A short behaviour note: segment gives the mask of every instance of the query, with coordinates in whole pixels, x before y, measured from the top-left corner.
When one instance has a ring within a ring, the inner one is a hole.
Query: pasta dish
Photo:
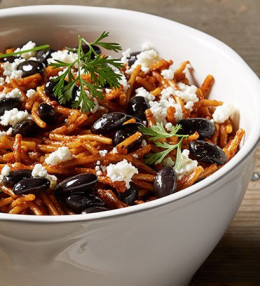
[[[97,212],[127,207],[140,204],[178,192],[211,175],[224,165],[238,152],[240,144],[245,132],[242,128],[236,130],[232,118],[235,108],[232,104],[210,99],[209,95],[215,80],[211,74],[207,76],[201,86],[195,86],[189,78],[192,67],[190,61],[185,61],[178,67],[174,67],[173,61],[162,58],[155,49],[146,44],[138,51],[125,50],[119,60],[106,55],[106,50],[120,51],[120,46],[115,43],[104,42],[109,33],[104,33],[95,41],[91,43],[79,36],[77,47],[54,50],[47,45],[39,47],[32,41],[18,47],[9,48],[2,52],[0,60],[0,212],[12,214],[45,215],[66,215]]]

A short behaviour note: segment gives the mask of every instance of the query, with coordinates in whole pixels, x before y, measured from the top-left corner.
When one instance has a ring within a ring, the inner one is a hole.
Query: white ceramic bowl
[[[209,254],[223,235],[241,202],[254,167],[254,157],[260,134],[260,84],[258,78],[238,55],[223,43],[201,32],[177,23],[157,17],[136,12],[112,9],[75,6],[36,6],[0,10],[0,51],[10,45],[18,45],[29,40],[33,40],[40,44],[49,43],[57,48],[76,44],[76,37],[78,33],[92,40],[104,30],[110,31],[110,40],[121,43],[124,49],[130,47],[134,50],[139,50],[142,43],[149,42],[167,59],[173,59],[177,63],[189,59],[195,69],[195,76],[200,84],[207,74],[213,74],[216,80],[211,97],[235,103],[240,112],[240,126],[246,130],[246,136],[243,147],[233,159],[215,174],[191,187],[172,195],[141,205],[102,213],[59,217],[36,217],[32,216],[0,214],[0,285],[5,286],[85,285],[98,286],[104,285],[125,286],[151,286],[188,285],[192,276]]]

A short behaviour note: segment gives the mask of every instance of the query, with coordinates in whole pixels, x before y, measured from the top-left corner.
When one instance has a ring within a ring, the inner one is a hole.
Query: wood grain
[[[229,286],[233,285],[254,286],[260,285],[260,181],[250,182],[250,183],[243,201],[231,225],[223,238],[206,261],[201,267],[195,275],[190,286],[216,286]],[[260,148],[257,153],[256,171],[260,172]]]
[[[226,43],[239,53],[260,77],[260,0],[196,0],[142,0],[138,1],[122,0],[112,0],[108,1],[104,0],[58,0],[54,1],[50,0],[3,0],[0,8],[28,5],[41,4],[74,4],[121,8],[140,11],[164,17],[191,26],[214,36]],[[195,275],[190,286],[243,286],[255,286],[260,285],[260,181],[250,182],[246,195],[238,212],[227,232],[221,241]],[[257,154],[256,171],[260,172],[260,148]]]

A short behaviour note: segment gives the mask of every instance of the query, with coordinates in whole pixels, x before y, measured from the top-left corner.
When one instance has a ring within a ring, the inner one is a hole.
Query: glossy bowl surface
[[[241,149],[233,159],[217,172],[204,180],[182,191],[148,203],[123,209],[94,214],[54,217],[47,216],[41,217],[0,214],[0,225],[1,231],[0,242],[0,285],[43,285],[54,283],[69,285],[77,278],[78,284],[88,280],[91,286],[112,285],[150,286],[187,285],[193,274],[212,250],[224,233],[241,202],[254,167],[254,157],[260,134],[260,84],[258,78],[241,58],[231,49],[221,42],[210,36],[196,30],[169,20],[137,12],[115,9],[77,6],[59,6],[53,5],[12,8],[0,10],[0,50],[32,40],[40,44],[50,43],[54,48],[76,45],[78,33],[92,41],[105,30],[110,32],[109,40],[119,42],[124,49],[131,47],[132,51],[139,50],[142,44],[148,42],[166,59],[173,59],[176,66],[185,60],[189,60],[194,68],[194,77],[200,85],[207,74],[213,74],[216,80],[211,97],[235,104],[239,112],[235,121],[246,130],[246,136]],[[40,275],[37,269],[41,268]]]

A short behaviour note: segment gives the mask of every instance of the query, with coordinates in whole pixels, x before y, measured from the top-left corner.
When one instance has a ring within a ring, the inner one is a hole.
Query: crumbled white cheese
[[[21,92],[18,88],[15,88],[9,92],[8,91],[7,93],[5,88],[1,93],[0,91],[0,99],[11,98],[16,98],[20,99],[22,97],[22,93]]]
[[[92,101],[94,103],[94,107],[90,109],[90,112],[94,114],[95,113],[99,110],[103,110],[105,108],[102,106],[100,106],[98,100],[94,97],[92,96],[88,90],[85,90],[85,91],[87,95]],[[79,89],[77,92],[77,94],[75,98],[75,101],[78,101],[80,98],[80,86]],[[82,107],[83,102],[81,101],[79,105],[79,107]]]
[[[3,75],[7,77],[6,78],[5,80],[8,84],[10,81],[10,79],[20,79],[22,77],[22,73],[24,73],[20,70],[17,70],[17,67],[20,63],[25,61],[25,59],[24,59],[16,58],[13,63],[7,62],[6,62],[2,65],[3,69]]]
[[[164,106],[162,105],[160,101],[155,101],[153,102],[149,102],[150,106],[150,109],[153,114],[154,118],[155,118],[156,122],[161,122],[165,123],[167,112],[168,105]]]
[[[49,79],[50,80],[56,79],[58,76],[50,76]]]
[[[127,162],[127,160],[123,159],[125,160],[121,161],[116,164],[111,164],[107,166],[107,175],[113,182],[118,181],[124,181],[126,184],[126,188],[129,188],[131,180],[134,174],[138,174],[138,169],[133,166],[132,164]]]
[[[173,96],[174,95],[175,91],[172,87],[168,87],[164,89],[163,89],[161,93],[161,97],[159,101],[151,101],[149,102],[150,106],[150,109],[156,121],[157,122],[161,122],[165,124],[166,122],[167,111],[168,107],[173,106],[175,109],[175,114],[174,112],[175,119],[177,122],[181,120],[183,116],[181,105],[176,102]]]
[[[45,160],[46,164],[53,165],[59,164],[59,163],[67,161],[71,159],[72,157],[72,155],[68,147],[59,147],[56,151],[52,152]]]
[[[181,120],[183,115],[181,106],[175,100],[173,96],[174,92],[174,89],[171,87],[167,87],[161,91],[161,97],[159,102],[159,106],[156,106],[156,105],[152,108],[151,109],[152,112],[155,113],[155,118],[158,119],[158,122],[162,122],[165,123],[166,119],[167,111],[168,107],[172,106],[176,109],[175,110],[174,116],[176,121],[177,121]]]
[[[18,123],[28,118],[29,117],[29,113],[26,111],[20,111],[16,108],[11,109],[13,110],[6,110],[4,114],[0,118],[0,124],[6,126],[10,125],[13,126]]]
[[[118,80],[119,84],[123,86],[123,91],[126,92],[130,86],[128,83],[128,82],[125,76],[119,69],[112,65],[108,64],[108,65],[114,72],[115,73],[121,76],[122,77]],[[110,56],[107,58],[112,59]]]
[[[65,49],[66,50],[60,50],[51,54],[51,58],[47,59],[47,60],[49,64],[54,63],[58,61],[61,61],[67,63],[73,63],[76,59],[77,61],[78,57],[77,53],[74,53]],[[78,66],[76,63],[75,65],[76,69]]]
[[[171,65],[169,68],[170,69],[166,69],[162,70],[161,74],[165,79],[170,80],[174,78],[174,71]]]
[[[92,96],[92,100],[94,104],[94,107],[91,109],[90,110],[91,113],[96,113],[99,109],[100,107],[97,99],[93,97]],[[86,89],[86,93],[89,94],[91,94],[87,91]],[[82,103],[81,102],[80,107],[82,107]],[[91,98],[90,95],[89,97]]]
[[[213,118],[216,123],[223,123],[235,112],[235,108],[232,104],[228,103],[224,103],[223,105],[217,107],[214,112],[213,114]]]
[[[101,176],[102,175],[102,171],[98,170],[96,173],[97,176]]]
[[[194,103],[198,101],[198,98],[196,94],[197,87],[193,85],[189,86],[184,84],[180,82],[181,83],[178,83],[179,90],[169,87],[166,88],[161,91],[161,97],[159,101],[151,101],[149,102],[150,106],[150,109],[156,121],[159,122],[166,124],[167,109],[171,106],[175,108],[175,112],[174,115],[176,122],[180,121],[183,117],[182,107],[179,103],[175,101],[174,96],[173,98],[174,95],[179,97],[183,100],[185,104],[185,108],[189,109],[191,111],[194,104]]]
[[[101,172],[100,167],[98,164],[95,168],[96,172],[97,177],[98,176],[102,175],[102,170]]]
[[[107,166],[100,165],[102,166],[100,166],[102,171],[102,172],[106,172],[107,170]]]
[[[32,172],[32,177],[42,177],[48,179],[50,182],[50,188],[53,189],[56,187],[57,183],[57,177],[53,175],[49,175],[47,172],[46,168],[40,164],[36,164],[33,169]]]
[[[102,163],[98,160],[96,163],[95,169],[96,171],[96,175],[98,176],[102,175],[102,172],[106,172],[107,167],[102,165],[99,165]],[[107,150],[103,150],[101,151],[105,151]]]
[[[126,92],[130,86],[128,83],[128,82],[124,74],[122,73],[120,73],[121,77],[122,78],[118,81],[119,83],[119,84],[123,86],[123,91]]]
[[[158,53],[153,49],[148,49],[150,50],[145,50],[136,56],[137,59],[130,69],[126,70],[127,75],[128,74],[131,74],[136,67],[137,65],[141,65],[141,70],[146,73],[149,71],[149,67],[160,59],[160,57]]]
[[[107,156],[105,155],[109,152],[106,150],[99,150],[99,153],[102,157]]]
[[[162,162],[163,166],[167,167],[168,166],[173,167],[175,163],[172,159],[171,157],[166,157]]]
[[[9,127],[6,133],[8,135],[12,135],[13,129],[12,127]]]
[[[196,86],[192,85],[185,85],[184,83],[180,82],[179,81],[178,86],[180,90],[176,90],[175,92],[175,96],[176,95],[182,99],[186,104],[184,107],[189,110],[192,111],[192,108],[195,102],[199,102],[197,101],[199,100],[196,94],[197,88]]]
[[[147,145],[147,144],[146,140],[143,139],[141,143],[141,145],[142,147]]]
[[[175,95],[175,89],[172,88],[172,87],[168,87],[164,89],[161,92],[161,100],[166,100],[170,101],[168,100],[173,99],[173,95]],[[174,100],[173,102],[175,102]]]
[[[4,176],[8,176],[10,174],[11,168],[7,165],[5,165],[2,169],[0,176],[0,182],[2,182],[2,181],[4,177]]]
[[[149,100],[149,101],[153,101],[155,98],[155,96],[153,95],[145,89],[142,87],[139,88],[135,90],[136,96],[140,96],[145,98]]]
[[[111,152],[113,154],[117,154],[118,152],[116,147],[114,147]]]
[[[112,90],[113,89],[107,88],[105,90],[106,93],[110,93]]]
[[[194,105],[195,104],[191,101],[188,101],[185,105],[184,107],[189,110],[193,110],[192,109]]]
[[[167,122],[165,125],[166,130],[170,131],[172,127],[173,126],[171,122]]]
[[[10,127],[7,131],[0,131],[0,140],[1,138],[1,137],[7,135],[11,135],[13,131],[14,130]]]
[[[7,165],[6,165],[2,168],[1,175],[4,176],[8,176],[10,174],[11,170],[11,168]]]
[[[4,84],[5,80],[3,77],[0,77],[0,84]]]
[[[47,175],[47,171],[44,166],[43,166],[40,164],[36,164],[33,169],[32,172],[32,177],[46,177]]]
[[[128,63],[128,61],[131,56],[131,50],[129,47],[128,49],[122,52],[122,56],[120,60],[122,63]]]
[[[37,92],[33,89],[29,89],[28,91],[27,89],[26,95],[28,98],[32,98],[35,94]]]
[[[20,70],[14,70],[10,73],[12,74],[8,77],[7,75],[6,80],[7,81],[5,82],[10,83],[10,79],[21,79],[22,75],[23,72]]]
[[[18,48],[13,52],[18,52],[28,50],[35,48],[36,44],[34,42],[30,41],[29,42],[25,44],[22,48]],[[23,58],[28,60],[30,57],[34,57],[36,53],[35,51],[31,51],[29,52],[23,53],[22,52],[21,57],[23,57]]]
[[[184,149],[181,154],[182,155],[181,162],[181,166],[178,168],[174,167],[174,169],[178,176],[178,179],[180,179],[184,176],[190,173],[197,167],[198,163],[196,160],[193,160],[189,158],[189,153],[191,152],[187,149]]]
[[[138,154],[135,154],[135,152],[132,156],[137,159],[139,158]]]

